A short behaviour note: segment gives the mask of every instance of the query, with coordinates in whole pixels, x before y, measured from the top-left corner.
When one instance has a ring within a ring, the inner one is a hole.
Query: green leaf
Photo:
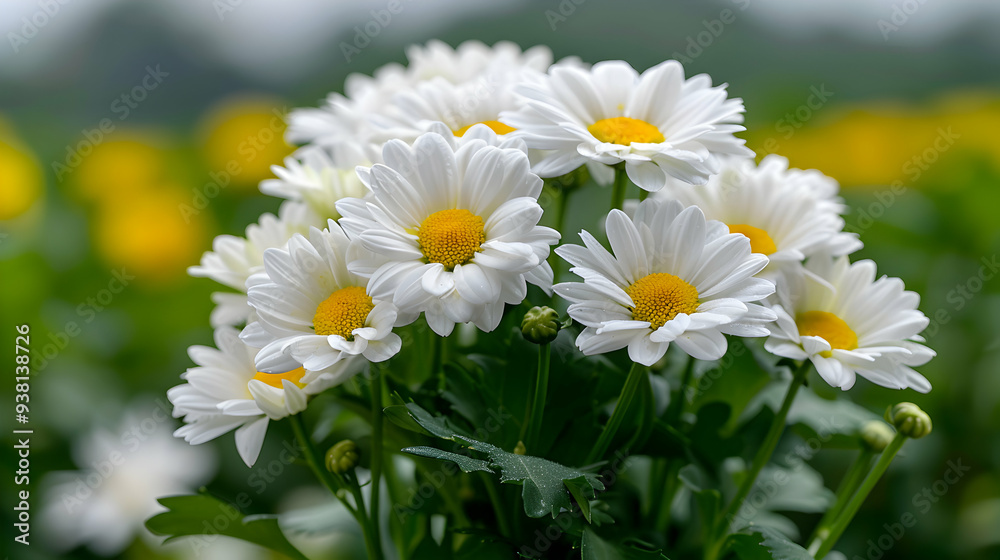
[[[721,502],[721,493],[714,489],[707,488],[706,475],[696,465],[690,464],[682,468],[677,475],[679,479],[692,493],[698,506],[698,511],[703,533],[707,537],[712,529],[719,511]]]
[[[455,441],[455,437],[468,435],[456,426],[447,418],[443,416],[434,417],[428,412],[416,404],[411,402],[406,404],[407,411],[414,420],[431,435],[444,439]]]
[[[746,531],[730,535],[727,540],[726,546],[742,560],[814,560],[813,556],[808,553],[805,549],[789,540],[777,531],[766,527],[750,527]]]
[[[564,481],[566,486],[570,493],[576,501],[588,523],[592,520],[590,501],[587,495],[587,491],[589,484],[585,478],[581,478],[571,479]],[[590,492],[591,496],[594,493]]]
[[[854,403],[842,396],[835,399],[824,398],[809,390],[799,391],[787,417],[787,423],[795,426],[805,439],[816,438],[825,447],[845,447],[856,448],[860,443],[858,435],[860,430],[867,422],[881,419],[878,415]],[[745,409],[741,421],[747,421],[761,411],[762,406],[767,406],[773,410],[777,410],[786,392],[788,383],[783,382],[772,384],[763,389]]]
[[[432,435],[416,423],[413,419],[405,405],[399,404],[385,407],[383,411],[388,420],[399,427],[409,431],[419,433],[425,435]]]
[[[766,503],[761,507],[774,511],[792,511],[808,513],[817,513],[824,512],[834,503],[835,494],[824,486],[821,475],[805,463],[799,463],[790,469],[771,464],[765,466],[758,476],[757,485],[768,483]]]
[[[276,516],[255,515],[245,516],[231,505],[206,494],[165,497],[157,501],[169,510],[158,514],[145,521],[145,525],[152,533],[167,537],[166,541],[171,541],[180,537],[207,534],[228,536],[256,544],[280,553],[295,560],[308,560],[287,539],[279,527]],[[216,522],[220,515],[226,519],[226,523]]]
[[[697,419],[689,434],[692,445],[692,452],[704,461],[713,465],[718,465],[726,458],[740,454],[744,443],[739,436],[724,436],[726,426],[731,414],[731,409],[729,403],[719,402],[712,402],[701,407],[697,413]]]
[[[595,474],[583,472],[539,457],[515,454],[488,443],[469,438],[457,432],[447,419],[433,416],[414,403],[408,403],[407,408],[415,421],[428,431],[440,438],[457,442],[469,449],[486,456],[485,460],[427,447],[405,448],[404,452],[455,462],[465,472],[482,471],[494,473],[499,471],[501,482],[521,483],[525,514],[537,518],[548,514],[554,517],[563,509],[569,510],[573,507],[569,497],[572,490],[578,501],[584,502],[595,497],[595,490],[603,490],[604,486]]]
[[[619,560],[624,558],[613,545],[597,536],[594,532],[588,530],[584,532],[581,543],[582,556],[581,560]]]
[[[737,422],[742,412],[754,396],[772,380],[773,365],[763,351],[750,339],[736,339],[730,343],[727,353],[722,359],[712,362],[699,361],[696,365],[696,397],[691,409],[697,412],[702,406],[715,402],[721,402],[730,406],[731,414],[725,425],[721,426],[722,433],[729,436],[737,426]]]
[[[456,463],[462,471],[467,473],[481,471],[492,473],[496,473],[491,469],[490,462],[465,455],[449,452],[426,446],[404,447],[401,451],[412,454],[442,460],[447,460]]]
[[[832,504],[835,498],[834,494],[824,486],[822,476],[800,458],[789,454],[787,467],[772,463],[767,465],[761,470],[751,495],[736,512],[734,517],[729,520],[734,530],[747,526],[764,527],[777,530],[794,538],[799,535],[798,526],[789,519],[777,513],[790,511],[808,513],[825,512]],[[730,458],[723,464],[723,471],[731,477],[731,487],[741,484],[746,474],[744,461],[737,458]]]
[[[584,531],[581,542],[581,560],[670,560],[658,550],[646,550],[630,544],[614,544],[599,537],[590,529]]]

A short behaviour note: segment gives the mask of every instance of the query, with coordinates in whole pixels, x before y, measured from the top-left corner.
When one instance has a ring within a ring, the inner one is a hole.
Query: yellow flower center
[[[757,253],[769,255],[777,251],[777,248],[773,240],[765,230],[746,224],[733,224],[728,226],[730,233],[742,234],[750,240],[751,249],[753,253]]]
[[[454,135],[461,138],[471,127],[477,124],[483,124],[487,126],[499,135],[503,135],[512,132],[516,129],[496,120],[487,120],[465,126],[453,131]]]
[[[476,253],[482,251],[481,245],[485,242],[484,220],[466,209],[448,209],[436,212],[427,217],[418,227],[418,240],[421,250],[429,262],[443,264],[447,270],[451,270],[457,265],[464,264],[473,258]]]
[[[650,322],[652,329],[657,329],[680,313],[693,314],[698,308],[698,293],[696,288],[676,276],[666,273],[654,273],[639,279],[625,290],[635,304],[632,312],[634,320]]]
[[[284,373],[275,373],[273,374],[261,372],[257,372],[253,378],[273,387],[281,389],[283,386],[282,381],[287,379],[300,388],[304,388],[305,384],[301,383],[301,378],[305,375],[305,371],[303,367],[298,368]]]
[[[363,287],[351,286],[335,291],[317,307],[313,322],[315,333],[321,335],[338,335],[348,340],[353,340],[352,332],[356,329],[364,327],[368,314],[375,307],[372,300]]]
[[[588,131],[596,138],[602,142],[624,145],[630,145],[634,142],[639,143],[659,143],[664,142],[665,138],[658,128],[651,124],[642,120],[625,117],[614,117],[600,120],[588,127]]]
[[[827,341],[833,349],[853,350],[858,347],[858,341],[856,333],[840,318],[835,314],[823,311],[808,311],[797,315],[796,323],[801,336],[815,336],[820,337]],[[820,354],[828,358],[832,356],[832,351],[825,351]]]

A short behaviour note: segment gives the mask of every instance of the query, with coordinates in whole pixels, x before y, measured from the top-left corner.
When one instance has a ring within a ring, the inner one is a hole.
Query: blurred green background
[[[851,558],[1000,558],[1000,354],[1000,115],[1000,8],[989,2],[726,0],[702,2],[568,0],[558,1],[403,1],[403,11],[359,43],[358,33],[387,2],[245,2],[231,0],[142,3],[108,0],[75,3],[6,1],[0,19],[7,41],[0,48],[0,288],[5,364],[11,364],[15,324],[31,324],[34,374],[31,391],[33,544],[29,552],[5,539],[3,548],[18,558],[58,557],[41,539],[43,473],[87,467],[74,461],[73,443],[96,426],[115,426],[127,409],[153,409],[190,363],[185,351],[190,344],[211,344],[209,295],[217,285],[184,275],[220,232],[241,235],[245,227],[280,204],[255,188],[290,151],[275,117],[296,106],[315,106],[351,72],[370,73],[385,62],[405,62],[404,46],[437,37],[453,45],[468,39],[549,45],[558,58],[577,55],[586,62],[622,58],[641,70],[668,58],[680,58],[689,75],[705,71],[746,101],[748,145],[760,154],[775,152],[789,157],[793,166],[819,169],[839,180],[852,212],[845,219],[866,245],[854,258],[874,258],[881,273],[899,277],[922,296],[921,309],[932,319],[926,337],[939,356],[922,370],[935,387],[929,395],[890,391],[860,380],[849,396],[876,413],[899,400],[913,400],[932,415],[934,435],[908,445],[837,547]],[[212,490],[232,496],[244,490],[252,473],[238,460],[230,435],[202,447],[221,458]],[[289,508],[296,489],[311,484],[304,469],[270,484],[253,506],[255,513]],[[834,450],[821,452],[812,462],[834,487],[849,458]],[[569,231],[595,227],[598,212],[580,195],[570,212]],[[871,546],[908,512],[918,523],[888,547]],[[188,548],[158,554],[141,537],[120,555],[125,558],[190,555]],[[15,456],[11,444],[1,449],[4,496],[11,496]],[[286,427],[272,424],[262,458],[279,451]],[[240,168],[217,193],[208,186],[234,160]],[[134,278],[116,295],[105,290],[121,269]],[[957,482],[939,483],[955,461],[970,468]],[[14,402],[13,379],[0,385],[4,403]],[[0,516],[8,528],[15,520],[6,498]],[[93,558],[87,548],[75,548],[66,557]],[[146,79],[142,100],[130,93]],[[346,60],[344,43],[361,48]]]

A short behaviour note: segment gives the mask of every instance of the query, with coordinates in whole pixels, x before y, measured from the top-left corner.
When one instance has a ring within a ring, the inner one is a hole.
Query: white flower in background
[[[555,65],[540,84],[523,84],[514,88],[523,98],[521,110],[500,115],[502,122],[517,129],[516,135],[524,138],[529,148],[551,151],[534,165],[534,171],[544,177],[560,176],[590,161],[608,165],[623,163],[630,180],[646,191],[660,190],[669,176],[694,184],[704,183],[719,167],[718,156],[724,154],[749,156],[753,154],[734,133],[743,130],[743,104],[739,98],[727,99],[725,86],[712,87],[708,75],[698,75],[685,80],[682,65],[675,61],[666,61],[639,74],[624,61],[604,61],[596,64],[589,70],[563,65]]]
[[[216,457],[209,448],[194,448],[172,437],[172,423],[168,412],[157,406],[146,411],[133,410],[124,417],[116,430],[98,428],[74,441],[72,457],[81,470],[70,472],[54,472],[43,478],[43,501],[40,526],[46,535],[45,544],[62,551],[84,544],[98,555],[113,556],[121,552],[140,534],[152,545],[160,541],[144,528],[144,521],[162,508],[155,500],[165,495],[189,494],[211,479],[216,469]]]
[[[484,125],[476,125],[461,139],[448,132],[423,134],[412,146],[396,140],[387,143],[382,154],[385,163],[357,171],[373,193],[368,200],[348,199],[338,203],[342,225],[354,239],[352,250],[371,252],[351,259],[350,270],[369,278],[368,290],[372,297],[393,301],[403,312],[424,312],[429,325],[438,335],[447,336],[457,323],[474,322],[482,331],[492,331],[500,322],[505,304],[518,304],[527,296],[526,281],[549,290],[553,272],[546,262],[551,246],[560,239],[557,231],[536,225],[543,212],[537,201],[543,181],[531,172],[521,141],[500,140]]]
[[[372,122],[373,112],[385,106],[385,101],[367,108],[341,94],[335,92],[329,94],[320,108],[300,108],[292,110],[287,117],[288,126],[285,137],[289,143],[307,145],[324,148],[335,166],[344,168],[358,164],[366,153],[365,147],[375,138],[376,130]]]
[[[216,305],[210,319],[213,327],[224,325],[241,325],[252,321],[252,310],[247,304],[245,295],[247,279],[253,274],[262,270],[262,256],[265,249],[284,246],[293,234],[307,231],[310,226],[320,224],[320,219],[305,204],[286,202],[281,205],[277,217],[269,213],[263,214],[258,223],[247,226],[245,238],[229,235],[218,235],[213,242],[213,250],[203,254],[200,265],[189,267],[188,272],[191,276],[208,278],[243,293],[216,292],[211,296]]]
[[[491,46],[476,40],[464,41],[456,49],[439,40],[431,40],[425,46],[414,45],[407,48],[408,70],[416,80],[427,80],[437,77],[443,78],[452,83],[459,84],[474,81],[485,75],[518,72],[526,69],[544,73],[554,61],[551,50],[544,46],[535,46],[523,51],[517,44],[509,41],[501,41]]]
[[[474,124],[484,124],[500,135],[509,133],[514,129],[498,121],[501,111],[513,109],[517,106],[509,83],[491,83],[485,80],[458,85],[453,84],[441,78],[435,78],[398,94],[386,112],[390,119],[386,119],[381,135],[387,140],[394,138],[411,142],[423,132],[427,132],[434,123],[444,123],[455,136],[463,136]]]
[[[503,93],[525,73],[544,73],[552,63],[552,52],[545,46],[536,46],[523,51],[518,45],[503,40],[490,47],[479,41],[468,41],[454,48],[438,40],[433,40],[424,45],[413,45],[407,49],[409,65],[389,64],[377,69],[372,77],[356,74],[349,75],[345,82],[345,94],[330,94],[321,108],[294,109],[289,115],[288,140],[293,143],[306,143],[324,146],[335,155],[339,167],[345,167],[342,154],[351,151],[353,146],[376,142],[380,144],[393,137],[392,130],[412,123],[412,117],[390,106],[399,93],[413,92],[418,85],[435,79],[454,85],[485,83],[496,99],[504,99]],[[467,123],[496,120],[498,112],[490,117]]]
[[[788,159],[770,154],[757,165],[750,158],[724,158],[721,173],[711,177],[706,185],[695,186],[679,181],[668,181],[667,187],[653,196],[662,200],[678,200],[685,206],[698,206],[708,219],[721,221],[733,232],[749,237],[752,251],[768,256],[770,262],[763,275],[774,280],[784,271],[798,268],[807,257],[820,252],[831,252],[837,256],[851,253],[863,247],[857,235],[843,232],[844,221],[833,206],[840,203],[832,198],[826,198],[827,203],[820,204],[819,193],[838,192],[836,181],[815,170],[788,169]]]
[[[568,309],[569,316],[586,326],[577,339],[577,345],[586,356],[627,348],[632,361],[649,366],[661,359],[672,341],[694,358],[708,360],[720,359],[728,348],[724,334],[758,337],[770,334],[764,324],[775,319],[773,313],[757,303],[775,292],[771,281],[755,277],[769,262],[764,255],[751,253],[749,241],[742,235],[730,234],[724,224],[707,220],[697,207],[683,208],[680,203],[648,200],[640,204],[632,221],[621,210],[614,210],[607,216],[606,227],[612,255],[587,231],[580,233],[585,246],[562,245],[555,252],[573,265],[572,272],[583,279],[582,283],[561,283],[554,286],[555,292],[572,303]]]
[[[288,372],[303,366],[307,372],[301,381],[308,384],[319,378],[328,378],[337,383],[356,373],[355,368],[343,369],[341,362],[359,355],[372,362],[386,361],[401,349],[401,338],[391,331],[395,325],[412,322],[415,315],[400,315],[391,300],[370,295],[366,290],[366,279],[348,270],[347,255],[350,240],[338,224],[331,219],[326,230],[311,229],[307,238],[298,234],[289,241],[287,250],[271,249],[264,254],[264,272],[253,279],[248,294],[249,303],[256,310],[258,321],[247,326],[241,336],[251,346],[262,348],[256,357],[256,369],[270,373]]]
[[[365,197],[367,190],[357,177],[352,163],[349,167],[337,167],[327,152],[321,147],[309,147],[298,150],[296,154],[285,159],[283,167],[275,165],[271,168],[277,178],[265,180],[260,183],[260,191],[265,194],[304,203],[323,219],[336,219],[340,218],[335,205],[338,200],[350,197]],[[359,161],[371,161],[359,156]],[[312,225],[319,225],[315,223],[306,224],[306,228]]]
[[[338,380],[356,373],[360,368],[355,364],[345,362],[339,375],[316,376],[308,386],[303,380],[307,372],[302,367],[278,375],[258,372],[253,361],[258,349],[248,346],[239,339],[239,331],[230,327],[220,327],[214,333],[217,348],[193,346],[187,351],[197,367],[190,368],[180,377],[186,382],[170,389],[166,394],[174,407],[173,416],[183,418],[185,425],[175,431],[173,435],[184,438],[191,445],[198,445],[214,439],[235,429],[235,443],[240,456],[248,466],[253,466],[259,455],[270,419],[278,419],[300,412],[306,408],[309,397],[334,385]]]
[[[926,393],[931,389],[931,384],[911,367],[926,364],[936,353],[920,344],[924,340],[917,334],[929,324],[928,318],[918,310],[919,295],[905,290],[902,280],[884,276],[875,280],[876,268],[874,261],[866,260],[851,264],[847,257],[832,258],[828,255],[815,255],[806,262],[806,269],[810,274],[802,275],[778,291],[777,303],[773,307],[777,320],[765,345],[766,350],[777,355],[798,360],[811,360],[820,376],[833,387],[851,389],[858,374],[879,385],[896,389],[910,388]]]

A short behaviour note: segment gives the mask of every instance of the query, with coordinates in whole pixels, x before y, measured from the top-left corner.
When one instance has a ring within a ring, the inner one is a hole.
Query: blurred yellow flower
[[[98,253],[111,264],[124,267],[141,280],[154,284],[168,283],[183,277],[187,266],[196,261],[207,243],[207,226],[204,213],[185,219],[179,209],[182,204],[189,203],[183,188],[177,185],[165,184],[155,189],[134,192],[128,196],[109,201],[99,207],[95,222],[94,240]]]
[[[766,153],[765,146],[778,140],[776,152],[787,157],[793,167],[818,169],[838,180],[844,187],[885,185],[901,180],[909,184],[917,184],[925,171],[942,160],[953,147],[958,151],[978,151],[987,155],[992,162],[1000,161],[1000,139],[995,132],[1000,125],[1000,98],[995,93],[957,92],[931,105],[916,107],[898,104],[872,103],[846,108],[837,114],[832,108],[826,118],[811,122],[782,139],[767,136],[770,130],[751,131],[748,145],[760,154]]]
[[[79,194],[87,199],[100,202],[108,202],[137,190],[149,190],[164,179],[166,164],[164,151],[147,138],[135,137],[137,139],[109,141],[95,145],[93,152],[83,160],[77,173],[76,182]]]
[[[42,195],[44,190],[44,183],[42,171],[36,157],[25,147],[21,147],[0,138],[0,220],[9,220],[20,216],[30,209]]]
[[[940,104],[942,111],[938,116],[939,126],[949,126],[962,135],[961,142],[962,146],[981,151],[989,156],[994,165],[1000,165],[1000,136],[996,133],[1000,126],[1000,94],[988,92],[965,91],[954,93],[942,99]]]
[[[234,177],[234,184],[244,187],[257,185],[261,180],[272,177],[270,166],[280,164],[294,149],[284,141],[285,124],[284,117],[285,108],[281,101],[272,99],[241,97],[226,100],[213,109],[204,117],[201,125],[204,132],[204,157],[211,170],[229,169],[234,162],[240,171]]]

